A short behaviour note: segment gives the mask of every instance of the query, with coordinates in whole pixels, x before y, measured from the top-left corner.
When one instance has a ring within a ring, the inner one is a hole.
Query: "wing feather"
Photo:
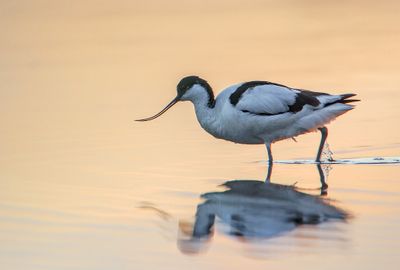
[[[295,104],[298,93],[290,88],[281,85],[271,84],[265,84],[249,88],[243,92],[240,98],[236,104],[236,108],[242,111],[251,113],[255,114],[266,115],[272,115],[285,113],[290,111],[291,106]]]
[[[230,96],[231,104],[243,112],[258,115],[276,115],[286,113],[296,113],[302,110],[308,104],[307,108],[314,109],[320,109],[336,103],[348,103],[358,101],[360,101],[355,99],[348,99],[356,95],[354,94],[330,95],[331,94],[300,89],[291,88],[286,86],[265,81],[253,81],[240,84]]]

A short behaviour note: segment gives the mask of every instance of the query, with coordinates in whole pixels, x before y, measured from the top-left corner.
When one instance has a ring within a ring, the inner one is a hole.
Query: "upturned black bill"
[[[155,115],[147,118],[135,120],[136,121],[149,121],[154,119],[160,116],[164,113],[175,104],[179,101],[179,98],[177,97],[171,101],[167,106],[158,113]]]

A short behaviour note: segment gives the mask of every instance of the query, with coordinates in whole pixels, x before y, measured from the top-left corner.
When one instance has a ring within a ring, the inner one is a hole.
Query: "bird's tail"
[[[333,95],[320,96],[319,99],[319,100],[322,104],[321,108],[322,107],[324,108],[334,104],[345,104],[361,101],[358,99],[353,99],[351,98],[357,95],[351,93],[351,94]],[[349,105],[354,106],[353,104],[349,104]]]
[[[343,94],[341,95],[320,95],[318,98],[321,103],[320,108],[313,113],[300,119],[298,122],[299,126],[300,126],[306,130],[312,130],[325,125],[332,121],[337,117],[353,109],[354,109],[354,104],[350,104],[353,102],[361,101],[353,98],[357,94]]]
[[[344,104],[355,102],[357,102],[361,100],[359,99],[349,99],[352,97],[356,96],[356,94],[344,94],[340,95],[341,97],[341,99],[336,102]]]

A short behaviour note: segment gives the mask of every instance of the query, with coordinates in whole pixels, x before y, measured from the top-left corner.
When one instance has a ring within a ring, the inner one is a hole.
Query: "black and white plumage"
[[[340,115],[354,108],[350,103],[358,100],[352,98],[356,94],[342,94],[336,95],[293,88],[284,85],[263,81],[253,81],[232,85],[221,92],[215,100],[211,86],[205,80],[195,76],[189,76],[182,79],[177,86],[177,96],[159,113],[151,117],[136,121],[146,121],[155,119],[179,101],[191,101],[194,105],[197,118],[201,126],[214,137],[242,144],[266,144],[270,163],[272,164],[271,144],[277,141],[293,137],[313,131],[320,130],[322,135],[316,161],[320,161],[323,146],[327,136],[327,130],[326,125]]]

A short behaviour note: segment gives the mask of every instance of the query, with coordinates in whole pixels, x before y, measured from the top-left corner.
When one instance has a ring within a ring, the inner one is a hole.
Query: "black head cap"
[[[208,104],[211,108],[214,104],[214,95],[211,87],[207,82],[207,81],[197,76],[191,75],[193,76],[189,76],[185,77],[178,83],[177,88],[178,97],[182,97],[193,85],[198,84],[205,88],[208,93],[209,97],[209,104]]]
[[[208,105],[210,108],[214,107],[214,102],[215,104],[213,92],[210,86],[206,81],[202,79],[197,76],[187,76],[180,81],[177,86],[177,96],[163,109],[158,113],[153,116],[141,119],[135,120],[138,121],[149,121],[157,118],[163,114],[175,104],[182,99],[181,99],[184,94],[196,84],[200,85],[205,89],[208,94]]]

